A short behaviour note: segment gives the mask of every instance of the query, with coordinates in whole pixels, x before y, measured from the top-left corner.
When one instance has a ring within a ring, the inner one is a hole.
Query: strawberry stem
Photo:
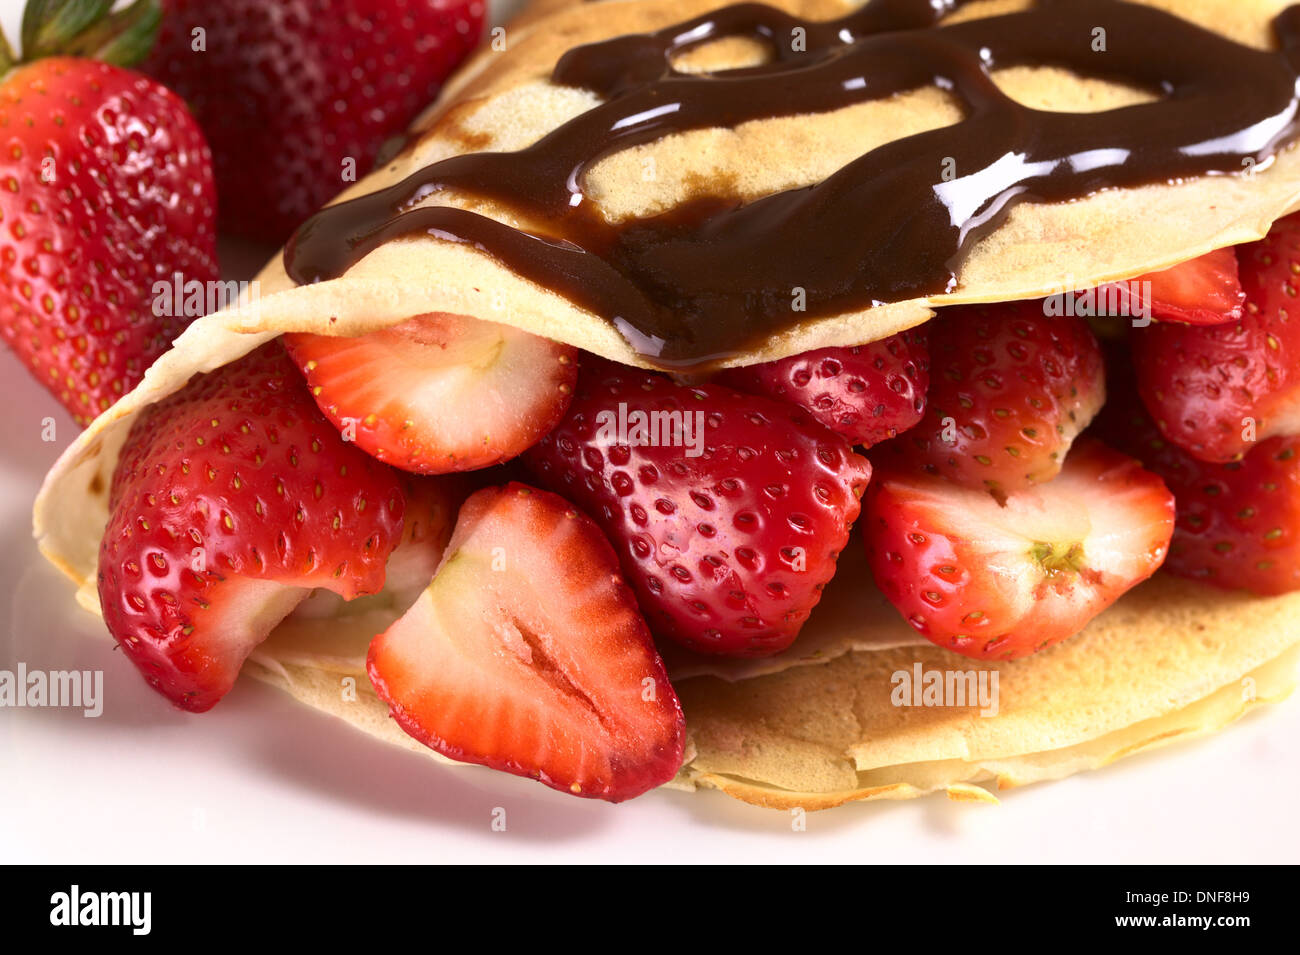
[[[1031,557],[1042,566],[1045,572],[1051,575],[1071,573],[1077,573],[1082,566],[1083,550],[1081,542],[1049,542],[1037,541],[1031,549]]]

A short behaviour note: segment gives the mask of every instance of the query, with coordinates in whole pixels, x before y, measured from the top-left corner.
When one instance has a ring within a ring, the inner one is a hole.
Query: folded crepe
[[[986,780],[1003,787],[1059,777],[1172,741],[1218,729],[1257,704],[1281,699],[1294,687],[1300,642],[1300,593],[1267,599],[1225,592],[1160,575],[1129,594],[1075,637],[1026,659],[1009,662],[970,661],[922,641],[872,587],[860,541],[852,541],[821,603],[790,650],[763,660],[707,659],[665,651],[689,723],[687,757],[674,785],[714,788],[759,805],[819,809],[858,799],[908,797],[944,789],[954,798],[992,800]],[[195,321],[133,391],[95,421],[57,461],[35,502],[34,529],[42,553],[77,583],[80,604],[97,613],[96,567],[113,468],[132,422],[141,409],[287,331],[354,336],[433,312],[464,314],[518,327],[628,364],[652,366],[611,324],[470,246],[423,234],[393,240],[369,252],[339,278],[297,287],[277,256],[258,277],[260,296]],[[1027,298],[1139,276],[1219,248],[1262,238],[1275,220],[1300,206],[1300,152],[1288,147],[1248,175],[1195,177],[1168,184],[1106,190],[1069,203],[1023,203],[963,261],[955,288],[940,294],[809,319],[727,358],[723,364],[751,364],[818,348],[877,340],[927,320],[937,305]],[[643,217],[674,208],[714,178],[748,198],[815,183],[874,146],[958,121],[961,112],[940,89],[923,88],[821,114],[759,119],[730,128],[681,132],[607,156],[588,172],[585,190],[609,220]],[[549,81],[555,61],[570,47],[619,35],[656,30],[717,7],[717,0],[626,0],[598,3],[540,0],[505,29],[506,50],[482,49],[415,125],[402,153],[339,197],[369,195],[442,158],[475,151],[520,149],[597,104],[595,94]],[[444,759],[403,734],[369,686],[363,666],[367,643],[393,616],[369,606],[321,618],[289,617],[249,660],[245,670],[372,735]],[[1150,100],[1144,91],[1047,67],[1017,67],[998,71],[997,84],[1020,103],[1046,111],[1092,112]],[[1253,0],[1163,0],[1153,4],[1249,46],[1272,48],[1271,21],[1285,4]],[[997,674],[997,705],[931,706],[899,685],[932,671]],[[706,71],[758,63],[761,47],[729,39],[685,53],[679,68]],[[459,206],[516,226],[509,208],[444,190],[421,202]],[[818,21],[841,16],[855,6],[830,0],[783,0],[781,10]],[[980,18],[1029,5],[993,0],[961,6],[948,20]]]

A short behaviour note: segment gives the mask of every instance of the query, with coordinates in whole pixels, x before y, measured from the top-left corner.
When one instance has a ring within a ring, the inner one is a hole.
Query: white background
[[[373,741],[338,722],[299,707],[280,692],[246,679],[213,711],[200,717],[181,713],[150,691],[104,635],[99,621],[74,607],[70,584],[40,559],[30,536],[30,504],[45,470],[76,432],[69,419],[6,350],[0,365],[0,669],[102,669],[107,704],[98,720],[67,710],[0,710],[0,862],[132,862],[739,861],[952,862],[1296,862],[1300,855],[1295,793],[1300,792],[1300,703],[1262,709],[1215,737],[1137,757],[1108,769],[1004,794],[1000,807],[951,803],[940,795],[906,803],[861,804],[807,817],[807,831],[793,831],[790,816],[733,802],[717,793],[658,792],[620,806],[592,803],[476,767],[452,769]],[[11,39],[17,38],[15,0],[0,0],[0,16]],[[48,415],[58,420],[58,442],[41,442],[41,420]],[[505,809],[506,831],[492,830],[497,808]]]

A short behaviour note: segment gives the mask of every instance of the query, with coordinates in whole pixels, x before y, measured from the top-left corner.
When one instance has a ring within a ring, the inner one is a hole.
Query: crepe
[[[1254,599],[1159,577],[1134,591],[1072,640],[1014,663],[976,663],[922,643],[874,590],[854,541],[825,597],[791,650],[763,661],[704,660],[671,653],[669,661],[687,713],[690,747],[676,786],[714,788],[764,806],[820,808],[855,799],[910,796],[941,789],[958,798],[991,799],[981,781],[1016,784],[1066,775],[1169,740],[1219,728],[1257,703],[1281,698],[1294,686],[1300,595]],[[456,312],[516,326],[630,364],[647,365],[606,322],[510,271],[472,247],[421,235],[382,245],[338,279],[295,288],[277,258],[259,275],[260,298],[195,321],[130,394],[98,418],[65,452],[48,475],[35,505],[34,530],[42,553],[78,584],[78,601],[97,613],[96,564],[113,467],[134,416],[199,373],[216,369],[289,330],[353,336],[430,312]],[[1000,229],[977,244],[951,293],[811,320],[730,358],[726,364],[748,364],[821,347],[873,341],[929,319],[934,305],[1025,298],[1137,276],[1218,248],[1261,238],[1273,221],[1300,205],[1300,151],[1290,147],[1250,176],[1194,178],[1174,184],[1105,191],[1071,203],[1018,205]],[[954,122],[957,110],[940,90],[924,89],[822,115],[771,119],[679,134],[605,158],[590,172],[586,189],[610,219],[644,215],[675,206],[701,177],[724,177],[747,197],[815,182],[863,151],[890,139]],[[583,4],[545,0],[505,29],[506,52],[480,51],[419,121],[404,153],[342,195],[362,195],[394,182],[432,161],[465,151],[522,147],[597,102],[592,94],[548,82],[555,60],[573,44],[662,27],[715,7],[718,0],[632,0]],[[382,614],[288,623],[254,654],[245,669],[369,733],[429,754],[392,723],[358,666],[367,640],[387,624]],[[920,663],[924,669],[998,670],[1001,701],[997,716],[981,717],[966,709],[890,706],[891,675]],[[1145,93],[1047,68],[1019,68],[998,73],[1001,86],[1026,105],[1052,110],[1102,110],[1140,101]],[[1268,23],[1284,4],[1251,0],[1164,0],[1156,4],[1247,44],[1269,45]],[[728,41],[690,53],[682,66],[711,70],[755,61],[754,45]],[[801,16],[828,20],[852,8],[834,0],[788,0],[775,5]],[[447,202],[516,223],[489,202],[441,192],[427,201]],[[990,2],[962,7],[962,19],[1006,11],[1024,3]],[[648,157],[662,173],[649,183],[639,174]]]

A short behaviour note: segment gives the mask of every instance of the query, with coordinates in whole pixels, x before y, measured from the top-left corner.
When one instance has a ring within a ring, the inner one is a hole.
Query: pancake
[[[668,660],[688,717],[689,755],[674,786],[715,789],[763,806],[821,808],[859,799],[907,797],[943,789],[956,798],[991,800],[982,783],[1016,785],[1100,766],[1133,752],[1219,728],[1259,703],[1280,699],[1294,686],[1300,627],[1300,594],[1263,599],[1212,590],[1160,576],[1135,590],[1069,641],[1020,662],[979,664],[921,642],[873,589],[856,541],[818,609],[790,651],[761,661],[703,660],[671,652]],[[34,530],[42,554],[77,583],[80,604],[98,613],[95,573],[111,478],[119,451],[137,413],[200,374],[229,363],[287,331],[354,336],[431,312],[463,314],[504,323],[625,363],[653,367],[610,323],[471,246],[421,234],[380,245],[338,278],[298,287],[277,256],[258,277],[259,297],[197,320],[154,365],[137,388],[98,418],[65,452],[48,475],[35,505]],[[807,320],[720,360],[721,365],[746,365],[822,347],[870,342],[926,321],[940,305],[1029,298],[1138,276],[1219,248],[1262,238],[1275,220],[1300,206],[1300,152],[1290,146],[1246,175],[1193,177],[1167,184],[1105,190],[1068,203],[1022,203],[970,252],[951,291]],[[753,120],[729,129],[692,130],[607,156],[587,175],[587,192],[611,223],[654,215],[689,201],[701,182],[724,181],[745,200],[818,182],[866,149],[958,121],[961,111],[941,90],[927,87],[821,114]],[[439,159],[475,151],[520,149],[596,104],[595,94],[549,81],[556,59],[577,44],[660,28],[714,8],[716,0],[630,0],[582,4],[543,0],[506,28],[506,50],[482,49],[416,124],[405,151],[339,197],[368,195]],[[287,622],[248,660],[247,673],[280,685],[299,699],[380,738],[435,756],[401,732],[371,690],[359,665],[367,640],[389,622],[380,614]],[[994,76],[1007,95],[1037,110],[1094,113],[1146,102],[1150,93],[1048,67],[1015,67]],[[893,674],[924,668],[998,671],[998,715],[981,717],[974,709],[893,706]],[[1155,5],[1247,45],[1271,47],[1270,20],[1285,4],[1250,0],[1163,0]],[[751,64],[763,55],[751,43],[721,42],[685,55],[681,68],[706,71]],[[503,204],[444,190],[422,201],[466,208],[513,226],[523,226]],[[853,8],[833,0],[795,0],[775,5],[802,18],[831,19]],[[951,19],[968,20],[1026,6],[999,0],[963,6]]]

